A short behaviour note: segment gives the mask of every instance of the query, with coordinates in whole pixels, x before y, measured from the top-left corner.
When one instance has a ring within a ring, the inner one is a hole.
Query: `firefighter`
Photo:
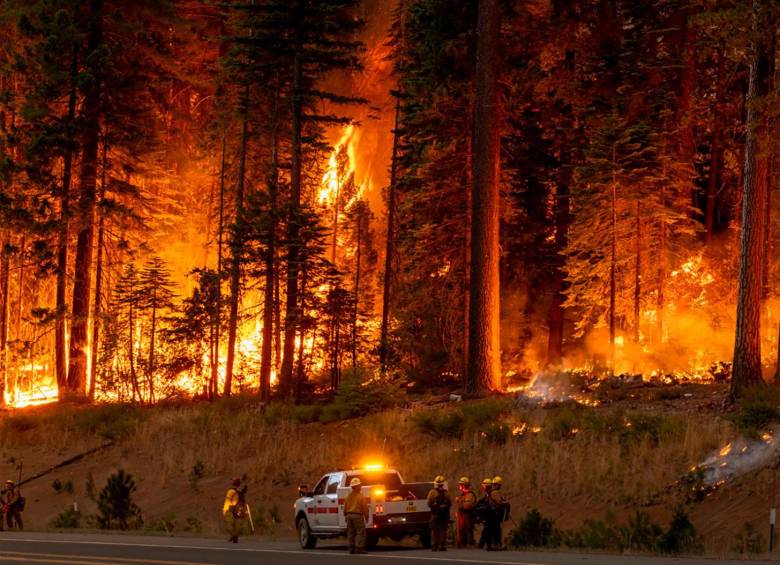
[[[490,503],[490,497],[492,489],[492,478],[485,478],[482,482],[482,497],[477,504],[477,515],[483,524],[478,545],[480,549],[484,548],[489,549],[491,546],[491,540],[494,536],[493,532],[495,521],[493,517],[492,507]]]
[[[19,489],[12,480],[7,480],[2,491],[5,496],[2,502],[3,507],[6,514],[6,523],[9,529],[18,528],[16,529],[23,530],[22,512],[24,509],[24,500]]]
[[[349,554],[365,554],[366,530],[366,521],[368,518],[368,505],[366,500],[361,491],[361,480],[356,477],[350,481],[351,492],[346,498],[344,504],[344,510],[347,526],[347,533],[349,549]]]
[[[441,475],[434,478],[433,487],[427,497],[427,504],[431,511],[431,521],[432,551],[446,551],[447,531],[450,518],[450,509],[452,505],[451,497],[445,488],[445,477]]]
[[[502,488],[503,480],[501,476],[495,476],[492,481],[492,487],[490,495],[490,502],[495,522],[493,526],[493,537],[490,541],[490,545],[489,549],[502,551],[507,549],[503,542],[502,527],[503,522],[506,521],[509,513],[510,506],[507,500],[503,497]]]
[[[229,535],[228,541],[234,543],[238,543],[238,537],[242,529],[242,521],[245,513],[244,510],[245,505],[242,505],[241,479],[237,477],[233,477],[230,488],[227,491],[223,505],[223,515]]]
[[[459,494],[456,499],[457,509],[457,547],[461,548],[474,545],[475,509],[477,501],[477,494],[472,490],[469,478],[465,476],[460,478],[459,483]]]

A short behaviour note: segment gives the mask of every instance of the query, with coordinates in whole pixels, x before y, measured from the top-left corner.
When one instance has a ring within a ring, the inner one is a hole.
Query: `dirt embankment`
[[[122,406],[48,407],[0,415],[0,479],[13,478],[21,460],[25,477],[108,441],[114,444],[30,483],[23,489],[28,501],[25,519],[29,529],[47,529],[59,513],[76,503],[83,516],[82,526],[95,526],[89,516],[96,513],[95,495],[118,468],[130,472],[138,485],[133,497],[143,514],[143,528],[157,532],[221,535],[220,508],[226,486],[233,475],[246,475],[258,533],[271,536],[292,536],[291,507],[299,483],[313,484],[323,472],[379,458],[401,470],[407,480],[427,480],[441,472],[453,481],[466,474],[475,480],[501,473],[517,520],[533,507],[555,520],[556,527],[575,530],[587,520],[624,521],[639,509],[664,526],[677,506],[685,503],[693,523],[704,538],[708,553],[723,554],[731,550],[747,522],[763,533],[767,521],[774,471],[757,468],[694,500],[688,486],[671,486],[737,434],[731,422],[713,409],[716,390],[705,387],[691,393],[663,395],[640,404],[629,400],[595,408],[569,403],[535,407],[505,399],[397,408],[360,418],[327,423],[311,422],[313,411],[282,405],[265,409],[245,398],[214,403],[162,406],[152,409]]]

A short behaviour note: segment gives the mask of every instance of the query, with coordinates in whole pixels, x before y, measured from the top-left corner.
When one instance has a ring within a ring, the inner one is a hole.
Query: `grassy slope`
[[[149,529],[218,534],[220,501],[230,476],[244,473],[249,477],[250,499],[262,533],[281,536],[292,535],[291,505],[300,481],[312,485],[324,471],[359,463],[367,457],[380,455],[403,472],[406,480],[428,480],[440,472],[454,480],[465,473],[476,479],[502,473],[517,518],[534,506],[553,518],[560,528],[578,528],[585,519],[603,519],[608,513],[622,520],[641,507],[664,525],[683,496],[678,491],[656,496],[735,433],[728,422],[710,413],[642,412],[612,408],[580,409],[563,406],[545,409],[515,409],[507,399],[457,405],[388,410],[361,418],[323,424],[292,422],[303,417],[299,409],[284,406],[261,412],[250,400],[233,399],[212,404],[158,407],[154,409],[118,407],[44,407],[0,417],[0,478],[13,475],[13,459],[23,458],[27,475],[111,438],[117,438],[115,446],[26,486],[28,528],[41,529],[75,498],[83,513],[95,513],[95,505],[86,495],[85,480],[91,472],[99,489],[112,471],[122,466],[136,477],[138,484],[137,500]],[[753,522],[763,533],[772,474],[765,470],[734,482],[691,508],[691,516],[712,554],[727,551],[745,522]],[[72,482],[75,494],[55,493],[51,481]],[[514,437],[507,431],[524,423],[542,430]],[[203,476],[194,483],[190,478],[197,463],[202,462]]]

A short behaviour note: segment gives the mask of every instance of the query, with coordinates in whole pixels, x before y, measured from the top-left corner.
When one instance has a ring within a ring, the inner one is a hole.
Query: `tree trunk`
[[[764,207],[765,211],[763,239],[764,251],[762,273],[762,301],[766,301],[770,293],[770,268],[772,256],[772,232],[771,211],[774,174],[774,156],[775,150],[773,142],[774,120],[766,116],[766,129],[762,146],[761,158],[766,160],[766,164],[763,181],[765,185],[766,202]],[[770,67],[768,71],[769,81],[768,89],[769,93],[774,92],[775,59],[776,47],[776,30],[774,27],[769,31],[770,35],[768,59]]]
[[[220,171],[220,184],[219,207],[217,265],[216,302],[213,318],[212,329],[213,338],[210,358],[211,368],[209,395],[210,400],[217,398],[219,393],[219,372],[222,302],[222,279],[223,257],[224,217],[225,184],[226,170],[226,158],[227,144],[226,135],[223,131]]]
[[[770,81],[769,72],[771,68],[768,39],[765,34],[770,28],[769,9],[765,0],[753,0],[753,32],[749,87],[747,99],[747,132],[745,148],[744,177],[744,191],[742,201],[742,224],[740,242],[739,273],[739,285],[732,381],[730,393],[733,398],[739,397],[745,388],[762,384],[760,325],[761,292],[766,194],[766,183],[761,181],[766,177],[766,148],[762,147],[766,133],[766,123],[759,106],[768,94]]]
[[[356,259],[356,265],[354,281],[354,306],[352,318],[351,347],[351,351],[352,369],[355,370],[357,365],[357,343],[360,287],[361,267],[361,252],[362,242],[361,240],[363,224],[363,210],[361,208],[356,215],[357,219]]]
[[[299,333],[299,340],[297,354],[297,361],[296,374],[293,393],[297,401],[300,399],[302,394],[302,389],[305,378],[305,358],[304,360],[305,349],[306,329],[302,326]],[[308,282],[308,266],[304,263],[300,279],[300,291],[301,300],[304,300],[306,290]]]
[[[561,362],[563,351],[564,319],[563,304],[565,300],[564,292],[566,288],[565,273],[562,264],[556,264],[552,276],[552,298],[548,318],[548,332],[547,365],[555,365]],[[568,243],[568,232],[570,220],[570,206],[569,187],[571,178],[570,156],[567,149],[562,149],[560,168],[554,207],[555,221],[555,239],[556,253],[561,257],[565,250]]]
[[[0,405],[3,405],[5,401],[5,393],[7,389],[8,343],[9,294],[10,280],[10,258],[6,248],[10,236],[6,230],[2,243],[3,247],[1,251],[3,256],[0,259],[0,300],[0,360],[2,372],[0,376]]]
[[[96,194],[96,182],[101,109],[102,70],[99,56],[102,45],[102,12],[103,0],[91,0],[89,8],[89,22],[87,60],[98,59],[89,69],[92,79],[85,84],[82,108],[82,150],[80,180],[80,193],[77,206],[77,246],[75,263],[72,306],[72,323],[67,390],[68,395],[77,398],[86,396],[87,364],[87,353],[89,345],[89,327],[93,245],[94,233],[93,229]]]
[[[634,293],[634,339],[635,343],[639,343],[640,339],[640,323],[641,301],[641,262],[642,258],[641,253],[641,228],[640,205],[637,200],[636,206],[635,229],[635,270]]]
[[[381,372],[384,374],[387,370],[388,356],[389,321],[391,304],[393,271],[395,250],[396,189],[398,170],[398,158],[400,138],[400,129],[401,94],[396,93],[395,122],[393,133],[393,142],[389,184],[387,198],[387,229],[385,247],[385,266],[383,278],[382,298],[383,302],[380,332],[380,343],[379,352]]]
[[[274,93],[274,114],[272,132],[272,152],[271,173],[268,185],[269,191],[269,207],[270,221],[268,237],[268,246],[265,253],[265,282],[263,312],[263,327],[260,374],[260,386],[261,400],[266,401],[270,400],[271,386],[272,347],[275,299],[274,294],[276,275],[275,271],[276,239],[277,189],[279,180],[278,167],[278,91]]]
[[[295,352],[295,338],[298,327],[299,313],[298,283],[300,250],[299,231],[301,196],[302,150],[303,86],[303,71],[302,67],[303,33],[299,24],[296,29],[294,62],[293,69],[291,163],[290,188],[290,208],[287,232],[288,258],[286,287],[287,291],[285,312],[283,360],[279,380],[279,393],[283,398],[293,393],[293,368]],[[298,18],[302,19],[303,4],[301,0],[295,0],[295,11]]]
[[[473,395],[500,388],[500,368],[501,358],[499,328],[500,305],[499,270],[499,219],[500,137],[498,79],[500,64],[498,49],[500,30],[500,2],[496,0],[479,0],[476,81],[474,150],[472,199],[471,260],[468,360],[465,388],[468,394]]]
[[[611,188],[611,223],[610,246],[610,275],[609,298],[609,332],[610,354],[610,374],[614,376],[615,368],[616,324],[616,233],[617,226],[616,193],[617,182],[615,169],[617,165],[616,162],[616,145],[612,146],[612,166],[613,170]]]
[[[93,308],[93,321],[90,363],[90,376],[88,397],[91,402],[95,398],[97,369],[101,320],[103,277],[104,240],[105,236],[105,211],[98,207],[99,220],[98,218],[97,251],[95,281],[95,288]],[[107,139],[104,134],[102,153],[102,174],[100,191],[98,202],[102,203],[106,194],[107,166]]]
[[[710,244],[714,235],[715,221],[715,210],[720,182],[723,154],[723,129],[722,106],[724,100],[726,83],[725,74],[725,55],[723,47],[719,47],[717,53],[717,76],[716,91],[711,128],[712,135],[708,182],[706,190],[705,215],[705,243]]]
[[[242,229],[239,224],[242,220],[246,167],[246,159],[248,136],[248,122],[249,88],[247,84],[244,91],[242,105],[242,130],[237,185],[235,201],[235,220],[236,230],[233,236],[230,281],[230,305],[228,325],[228,340],[225,379],[223,392],[224,396],[230,396],[232,387],[233,368],[234,364],[237,334],[238,316],[238,310],[240,299],[241,265],[241,257],[243,242],[243,238],[240,233]]]
[[[134,323],[135,309],[131,303],[128,307],[129,323],[129,358],[132,394],[132,399],[134,403],[137,399],[142,400],[138,383],[135,367],[134,337],[135,337]]]
[[[696,150],[694,135],[694,113],[692,109],[697,76],[696,53],[696,31],[692,23],[692,13],[683,13],[682,18],[682,47],[681,52],[682,60],[681,64],[679,108],[680,114],[680,160],[693,170]],[[693,207],[696,197],[695,187],[691,192],[689,204]]]
[[[63,156],[63,163],[62,184],[60,194],[60,223],[58,231],[57,273],[56,288],[56,307],[57,315],[55,331],[55,360],[58,392],[60,399],[67,390],[68,371],[67,348],[67,304],[66,300],[67,288],[67,274],[69,206],[73,164],[74,139],[73,124],[75,116],[77,92],[76,87],[76,76],[78,72],[78,48],[74,46],[71,60],[70,79],[70,90],[68,104],[66,145]]]
[[[152,310],[150,334],[150,340],[148,364],[148,371],[147,369],[149,386],[149,406],[153,405],[155,394],[154,390],[155,350],[156,324],[156,290],[153,289],[152,296]]]

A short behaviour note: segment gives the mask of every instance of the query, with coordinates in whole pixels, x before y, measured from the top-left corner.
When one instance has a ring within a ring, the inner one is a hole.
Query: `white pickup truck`
[[[382,536],[398,541],[408,536],[418,536],[423,547],[430,547],[430,511],[426,502],[426,495],[432,487],[432,483],[405,483],[397,470],[375,466],[369,466],[352,470],[331,472],[322,477],[314,489],[297,499],[295,503],[295,523],[301,547],[305,549],[314,549],[318,539],[345,536],[347,529],[343,503],[350,491],[349,482],[354,478],[359,478],[362,484],[362,494],[368,500],[369,515],[366,527],[366,549],[374,548]]]

